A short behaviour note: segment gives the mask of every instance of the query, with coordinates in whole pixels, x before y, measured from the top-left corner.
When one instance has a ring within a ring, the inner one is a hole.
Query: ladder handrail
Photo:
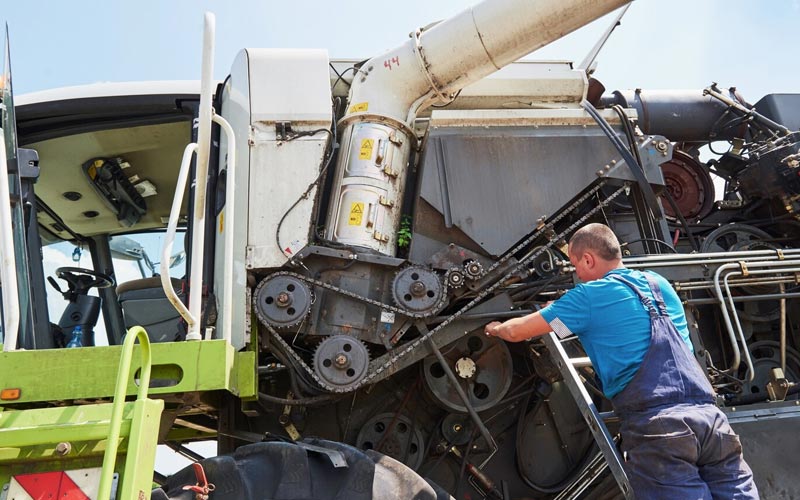
[[[201,93],[197,124],[198,128],[197,141],[198,148],[195,169],[194,213],[192,217],[192,225],[193,229],[191,251],[192,263],[189,284],[190,288],[189,307],[193,317],[197,318],[194,327],[187,330],[186,340],[201,340],[202,336],[200,332],[200,320],[202,304],[202,276],[204,257],[207,183],[211,132],[212,98],[215,19],[213,14],[207,12],[204,19],[203,50],[201,65]]]
[[[197,143],[189,143],[184,150],[173,200],[161,255],[160,271],[161,283],[166,296],[187,323],[188,330],[195,328],[196,318],[177,296],[172,286],[169,266],[169,262],[176,233],[189,170],[192,155],[197,149]]]
[[[13,238],[5,236],[0,239],[0,260],[2,264],[0,268],[0,281],[2,285],[2,305],[4,318],[3,331],[3,351],[12,351],[16,349],[20,319],[18,284],[16,274],[16,261],[14,249]],[[0,139],[0,231],[5,235],[13,234],[12,227],[10,193],[5,141]],[[4,130],[0,127],[0,137]]]
[[[214,112],[211,119],[224,130],[228,141],[227,150],[228,155],[226,169],[226,193],[224,210],[220,215],[223,219],[223,225],[227,219],[228,227],[225,234],[224,247],[224,260],[226,264],[223,276],[223,291],[224,319],[222,338],[230,343],[232,332],[232,297],[233,265],[234,261],[233,256],[234,232],[233,223],[235,219],[234,213],[236,149],[236,139],[232,126],[223,118]]]
[[[149,338],[144,328],[140,326],[134,326],[128,330],[122,349],[113,402],[108,438],[104,455],[98,494],[97,498],[110,498],[113,475],[121,430],[122,417],[132,361],[133,346],[136,339],[140,341],[142,359],[139,386],[136,400],[146,399],[150,381],[151,371],[151,350]]]

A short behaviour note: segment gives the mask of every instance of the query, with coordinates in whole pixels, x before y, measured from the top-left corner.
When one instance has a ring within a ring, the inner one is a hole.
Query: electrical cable
[[[678,253],[673,246],[669,243],[663,240],[656,238],[640,238],[632,240],[624,242],[619,246],[625,247],[633,243],[641,242],[646,241],[650,241],[655,242],[661,244],[667,248],[673,253]]]
[[[328,394],[306,398],[290,399],[282,398],[263,393],[258,391],[258,401],[262,404],[275,404],[293,406],[310,406],[326,404],[338,400],[339,396]]]
[[[313,135],[320,132],[325,132],[329,134],[331,138],[331,146],[326,156],[321,165],[320,171],[316,178],[309,185],[304,192],[286,211],[280,219],[275,232],[275,238],[276,244],[280,252],[290,261],[291,257],[287,254],[280,241],[280,230],[286,218],[302,200],[306,199],[313,188],[318,185],[323,176],[327,171],[336,155],[338,148],[335,120],[336,116],[334,108],[333,118],[331,126],[331,130],[325,129],[318,129],[311,131],[298,133],[285,141],[288,142],[304,136]],[[337,105],[333,102],[332,106]]]

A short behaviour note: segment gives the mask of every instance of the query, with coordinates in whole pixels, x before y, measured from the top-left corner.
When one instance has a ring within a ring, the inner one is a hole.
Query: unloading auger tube
[[[362,64],[353,79],[346,114],[340,121],[342,147],[337,163],[331,200],[327,215],[326,238],[332,242],[369,248],[394,257],[408,161],[415,138],[413,124],[418,112],[432,104],[449,102],[460,89],[498,70],[534,50],[554,41],[629,2],[629,0],[487,0],[429,28],[415,32],[407,42]]]

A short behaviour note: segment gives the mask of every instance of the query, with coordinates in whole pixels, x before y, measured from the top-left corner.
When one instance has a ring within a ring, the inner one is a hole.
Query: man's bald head
[[[582,256],[586,251],[591,251],[604,260],[609,261],[616,261],[621,259],[621,255],[620,244],[616,236],[608,226],[598,223],[593,223],[582,227],[574,233],[569,242],[569,249],[570,253],[578,257]]]

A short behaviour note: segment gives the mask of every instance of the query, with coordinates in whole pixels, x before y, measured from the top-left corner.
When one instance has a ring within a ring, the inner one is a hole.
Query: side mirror
[[[169,264],[170,269],[175,267],[179,265],[185,261],[186,255],[185,251],[181,251],[174,254],[170,257]]]
[[[126,236],[112,236],[109,242],[111,253],[115,256],[124,259],[137,261],[143,259],[145,255],[144,249],[140,243]]]

